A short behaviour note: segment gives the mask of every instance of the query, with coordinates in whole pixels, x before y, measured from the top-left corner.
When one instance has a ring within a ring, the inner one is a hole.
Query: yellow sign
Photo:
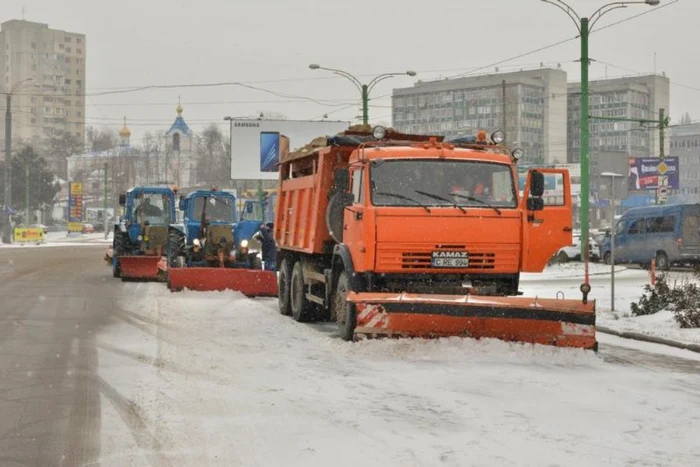
[[[39,228],[15,228],[14,233],[14,241],[17,243],[44,243],[44,234],[43,229]]]
[[[82,222],[69,222],[68,225],[68,231],[71,232],[82,232],[83,228],[83,226]]]
[[[664,175],[666,174],[668,170],[668,166],[665,162],[661,162],[658,166],[658,173],[662,175]]]
[[[73,195],[82,195],[82,191],[83,185],[81,182],[71,182],[70,185],[70,194]]]

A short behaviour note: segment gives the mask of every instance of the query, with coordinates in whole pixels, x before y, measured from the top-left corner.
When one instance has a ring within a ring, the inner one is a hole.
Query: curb
[[[688,344],[673,340],[657,337],[635,332],[626,332],[628,331],[621,332],[602,326],[596,326],[596,331],[606,334],[608,334],[627,339],[635,340],[653,343],[672,347],[684,350],[688,350],[696,353],[700,353],[700,344]]]

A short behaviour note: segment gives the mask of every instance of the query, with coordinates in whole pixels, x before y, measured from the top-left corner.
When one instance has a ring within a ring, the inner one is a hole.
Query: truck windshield
[[[485,203],[500,208],[516,208],[515,188],[510,165],[475,161],[433,160],[389,160],[371,168],[371,179],[372,203],[377,206],[413,206],[417,204],[387,194],[391,193],[418,200],[422,204],[430,206],[461,206],[484,207]]]
[[[235,222],[234,209],[235,211],[235,203],[231,198],[222,196],[211,195],[206,197],[197,197],[194,201],[193,220],[200,220],[202,215],[205,200],[206,198],[206,220],[213,222],[227,222],[231,223]]]
[[[147,221],[152,225],[163,225],[168,224],[174,221],[171,217],[171,201],[169,195],[155,194],[149,194],[139,193],[135,195],[134,206],[134,213],[136,221],[140,223]]]

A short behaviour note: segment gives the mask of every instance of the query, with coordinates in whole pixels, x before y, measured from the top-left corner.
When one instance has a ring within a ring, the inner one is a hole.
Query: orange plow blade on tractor
[[[162,260],[162,256],[151,256],[145,255],[141,256],[136,255],[132,256],[123,256],[119,257],[119,264],[121,271],[121,277],[125,279],[150,279],[155,280],[161,278],[161,273],[159,268],[159,264]]]
[[[403,294],[381,293],[350,293],[347,299],[355,305],[357,320],[355,332],[356,337],[392,336],[409,337],[432,337],[465,336],[476,338],[493,338],[509,341],[597,350],[595,334],[595,302],[574,300],[502,297]]]
[[[179,291],[185,289],[200,291],[218,291],[231,290],[240,292],[249,297],[276,297],[278,289],[276,272],[272,271],[246,269],[202,267],[194,268],[169,268],[168,273],[168,285],[171,291]]]

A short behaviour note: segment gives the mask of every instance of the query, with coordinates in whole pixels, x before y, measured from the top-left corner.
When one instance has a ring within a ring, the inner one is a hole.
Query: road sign
[[[663,161],[657,166],[659,174],[664,175],[667,173],[668,169],[668,165],[664,162]]]

